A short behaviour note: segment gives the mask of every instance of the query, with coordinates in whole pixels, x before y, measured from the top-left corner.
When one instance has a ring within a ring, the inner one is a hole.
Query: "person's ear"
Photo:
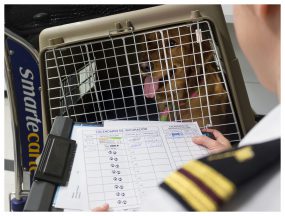
[[[280,25],[279,27],[280,21],[280,5],[252,5],[253,9],[253,11],[258,18],[262,21],[272,30],[276,32],[279,28],[280,31]]]
[[[275,15],[280,9],[280,5],[253,5],[255,14],[261,17],[265,17],[269,15]]]
[[[268,5],[254,5],[253,8],[254,6],[254,11],[256,15],[263,18],[263,17],[268,15],[269,11]]]

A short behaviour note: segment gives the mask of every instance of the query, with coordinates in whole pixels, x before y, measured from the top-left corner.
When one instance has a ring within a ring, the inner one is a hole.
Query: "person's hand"
[[[92,211],[97,212],[104,212],[109,210],[109,204],[106,203],[102,205],[102,206],[94,208],[93,210],[92,208]]]
[[[204,132],[208,132],[212,133],[215,138],[215,140],[210,138],[206,136],[203,136],[193,137],[192,140],[195,144],[201,145],[207,148],[210,152],[211,153],[218,153],[227,150],[231,148],[231,145],[228,139],[225,138],[222,133],[221,134],[218,130],[212,129],[205,129],[201,130]]]

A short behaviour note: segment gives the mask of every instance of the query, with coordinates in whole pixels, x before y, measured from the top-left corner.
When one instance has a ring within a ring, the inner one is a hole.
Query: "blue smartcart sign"
[[[20,143],[16,143],[16,145],[21,145],[22,167],[33,175],[37,167],[35,162],[37,158],[41,154],[43,146],[42,112],[41,108],[40,81],[38,62],[35,56],[22,44],[12,38],[8,37],[6,40],[6,44],[8,48],[11,71],[12,83],[12,90],[14,90],[16,117],[19,124]]]

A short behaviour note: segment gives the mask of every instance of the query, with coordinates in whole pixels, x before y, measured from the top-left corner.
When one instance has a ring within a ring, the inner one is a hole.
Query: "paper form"
[[[188,161],[208,154],[208,150],[191,142],[191,137],[201,135],[201,133],[197,123],[163,123],[146,123],[139,127],[121,127],[125,124],[120,123],[121,129],[113,124],[105,124],[104,128],[100,128],[84,126],[77,126],[77,133],[82,134],[77,136],[77,144],[83,147],[77,149],[81,152],[81,162],[84,166],[80,169],[82,193],[86,194],[85,198],[79,199],[78,209],[89,210],[95,207],[100,206],[104,203],[109,203],[111,210],[139,210],[141,198],[147,193],[157,187],[160,182],[172,171],[178,168]]]
[[[82,145],[81,145],[77,143],[77,147],[73,165],[68,184],[68,186],[63,187],[59,187],[59,188],[56,192],[55,197],[53,201],[53,206],[58,208],[79,209],[83,209],[82,202],[83,204],[82,200],[86,194],[82,193],[82,187],[84,184],[80,181],[82,181],[81,174],[81,169],[84,164],[80,162],[82,161],[81,158],[83,157],[82,152]],[[79,127],[73,127],[71,138],[73,140],[80,140],[82,135],[79,131],[82,129]]]

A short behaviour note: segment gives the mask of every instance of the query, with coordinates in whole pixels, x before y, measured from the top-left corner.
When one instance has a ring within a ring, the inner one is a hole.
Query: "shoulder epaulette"
[[[250,145],[215,154],[196,160],[190,161],[176,171],[170,174],[160,186],[167,191],[188,210],[193,211],[216,211],[235,194],[239,187],[259,176],[259,174],[269,169],[276,164],[280,162],[280,138],[279,139],[256,145]]]

